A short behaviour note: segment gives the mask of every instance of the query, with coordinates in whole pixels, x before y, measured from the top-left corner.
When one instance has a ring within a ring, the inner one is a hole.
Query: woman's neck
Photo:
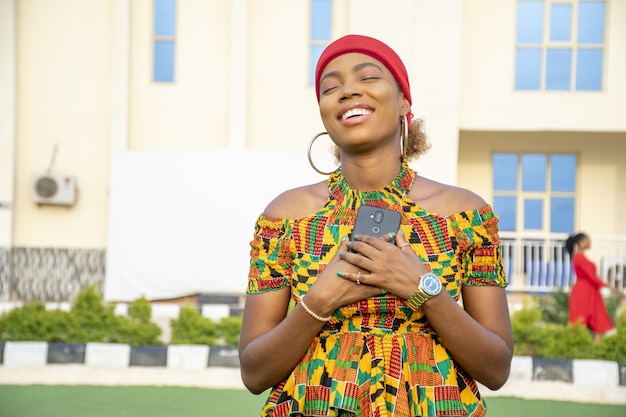
[[[401,169],[402,162],[398,155],[387,157],[378,155],[371,157],[361,157],[357,158],[349,157],[342,157],[341,165],[344,177],[352,189],[363,191],[372,191],[379,190],[391,183],[397,176]]]

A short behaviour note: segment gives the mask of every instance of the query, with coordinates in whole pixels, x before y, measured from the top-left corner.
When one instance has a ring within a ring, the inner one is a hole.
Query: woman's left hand
[[[429,271],[413,250],[401,232],[396,237],[396,244],[392,244],[392,237],[388,234],[378,238],[368,235],[359,235],[348,244],[352,252],[346,252],[341,255],[343,260],[369,272],[364,272],[359,275],[352,273],[345,273],[343,278],[363,284],[380,288],[401,298],[408,299],[417,289],[420,277]]]

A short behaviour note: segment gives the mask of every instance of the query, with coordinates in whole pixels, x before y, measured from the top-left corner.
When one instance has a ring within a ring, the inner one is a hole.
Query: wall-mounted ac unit
[[[75,188],[75,177],[70,175],[51,174],[49,173],[43,174],[37,173],[32,175],[31,195],[32,201],[39,204],[66,205],[74,205],[76,195]]]

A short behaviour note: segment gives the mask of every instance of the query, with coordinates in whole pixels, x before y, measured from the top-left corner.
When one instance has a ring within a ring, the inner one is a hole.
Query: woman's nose
[[[353,97],[357,97],[361,95],[361,92],[354,82],[345,82],[342,86],[341,94],[340,99],[342,101]]]

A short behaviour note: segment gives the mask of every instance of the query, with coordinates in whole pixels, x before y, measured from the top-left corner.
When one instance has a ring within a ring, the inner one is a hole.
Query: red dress
[[[570,313],[569,318],[570,323],[574,324],[579,322],[587,326],[595,333],[605,333],[613,329],[613,325],[608,314],[607,310],[600,292],[600,288],[608,285],[602,279],[597,276],[595,264],[580,252],[576,252],[573,257],[572,262],[577,279],[571,290],[569,302]]]

